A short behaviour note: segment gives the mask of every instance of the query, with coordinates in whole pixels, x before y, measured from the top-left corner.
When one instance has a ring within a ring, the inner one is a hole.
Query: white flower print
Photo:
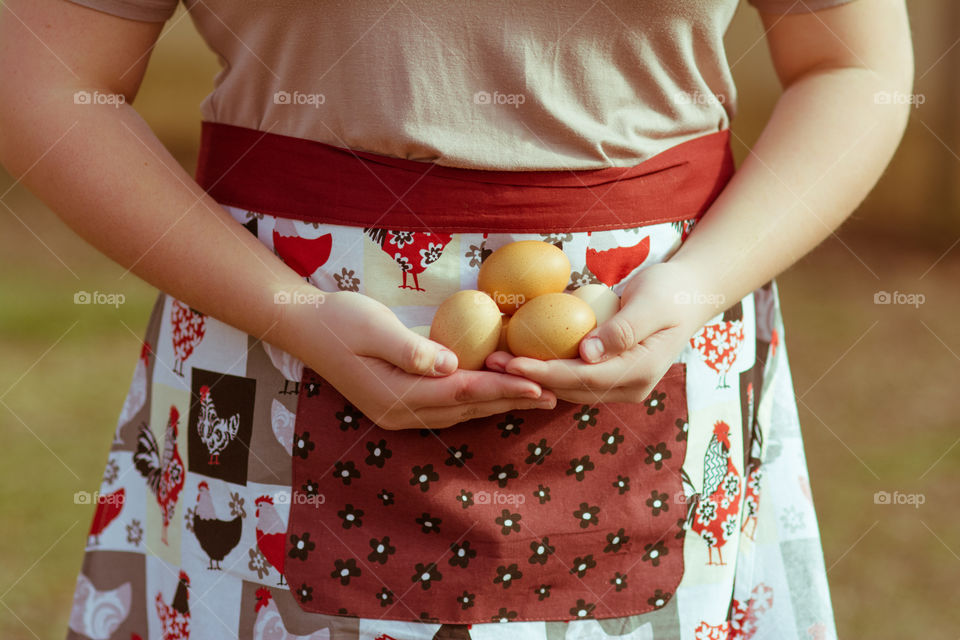
[[[388,231],[389,235],[388,242],[393,245],[397,246],[399,248],[403,248],[405,245],[413,242],[413,232],[409,231]]]
[[[425,267],[439,259],[444,248],[443,244],[430,242],[426,248],[420,249],[421,261],[421,266]]]

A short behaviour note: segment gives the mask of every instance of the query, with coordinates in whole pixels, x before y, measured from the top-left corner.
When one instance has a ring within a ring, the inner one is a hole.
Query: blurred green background
[[[916,0],[910,4],[916,47],[916,90],[925,100],[914,112],[902,148],[876,190],[838,233],[779,278],[789,350],[840,637],[882,639],[960,637],[960,596],[955,586],[960,572],[960,503],[955,496],[960,476],[960,396],[959,249],[960,83],[960,4],[954,0]],[[73,502],[73,492],[97,488],[155,294],[150,287],[94,251],[8,175],[0,171],[0,265],[0,422],[4,448],[0,470],[0,517],[4,523],[0,563],[0,638],[60,638],[64,633],[92,509]],[[157,47],[135,106],[184,165],[192,171],[199,129],[199,105],[219,67],[180,12],[168,24]],[[778,93],[756,12],[743,4],[728,37],[729,56],[740,91],[740,110],[734,126],[738,159],[758,135]],[[121,307],[72,304],[76,290],[121,292],[127,300]],[[918,307],[874,304],[875,292],[923,293],[926,302]],[[921,507],[873,504],[875,491],[925,494]]]

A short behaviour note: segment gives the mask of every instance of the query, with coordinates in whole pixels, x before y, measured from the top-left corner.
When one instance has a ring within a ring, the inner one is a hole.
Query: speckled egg
[[[596,327],[596,318],[589,304],[577,297],[566,293],[547,293],[536,297],[522,305],[511,318],[507,330],[507,339],[510,350],[514,355],[530,357],[542,360],[578,358],[579,352],[579,344],[585,335]]]

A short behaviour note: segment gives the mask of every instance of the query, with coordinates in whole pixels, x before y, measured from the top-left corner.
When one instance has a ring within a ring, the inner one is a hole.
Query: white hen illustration
[[[292,447],[294,434],[295,420],[295,414],[274,398],[272,403],[271,412],[271,421],[273,433],[280,444],[288,453],[292,453]]]
[[[257,602],[255,606],[257,615],[253,628],[253,640],[329,640],[330,636],[329,629],[318,630],[308,635],[297,635],[289,633],[284,624],[280,613],[269,590],[265,588],[261,588],[256,591]]]
[[[98,591],[84,574],[79,574],[69,621],[69,628],[76,633],[94,640],[108,640],[129,615],[131,607],[132,587],[128,581],[115,589],[107,591]]]
[[[302,361],[283,350],[273,346],[266,342],[262,342],[265,351],[273,364],[284,377],[284,388],[279,393],[296,395],[299,391],[299,385],[303,372],[304,365]],[[290,390],[291,383],[293,388]]]
[[[136,365],[129,390],[124,402],[117,424],[114,439],[114,444],[123,444],[120,434],[121,428],[131,421],[144,405],[146,401],[148,387],[147,372],[149,357],[152,351],[149,343],[143,342],[141,353]]]

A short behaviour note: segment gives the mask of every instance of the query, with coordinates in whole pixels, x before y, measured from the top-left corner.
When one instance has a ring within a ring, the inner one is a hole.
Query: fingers
[[[528,399],[519,400],[515,399],[504,399],[487,402],[470,403],[451,407],[433,407],[422,409],[415,414],[424,424],[423,428],[445,428],[470,419],[480,418],[515,410],[540,409],[553,409],[556,404],[556,397],[551,394],[538,400]]]
[[[487,368],[504,374],[506,364],[515,357],[507,351],[496,351],[489,356],[488,356],[484,364]]]
[[[584,361],[592,364],[604,362],[631,349],[658,330],[665,327],[654,320],[655,316],[651,309],[637,298],[632,298],[625,303],[619,312],[588,334],[580,343],[580,356]]]
[[[433,376],[443,376],[451,374],[457,369],[458,363],[456,355],[441,345],[410,330],[394,316],[385,318],[375,329],[365,332],[363,339],[363,354],[379,358],[392,364],[410,374]]]
[[[412,382],[404,394],[404,401],[413,406],[442,407],[511,399],[536,399],[542,396],[542,386],[533,381],[516,376],[493,372],[459,370],[452,374],[441,378],[420,378]],[[553,394],[544,391],[548,398],[553,398]]]
[[[625,386],[599,391],[588,389],[552,389],[559,400],[580,404],[594,405],[600,403],[641,403],[648,397],[649,393],[646,389],[640,390],[635,387]]]
[[[505,365],[505,372],[537,382],[544,388],[555,389],[607,389],[630,382],[642,373],[637,366],[639,351],[635,349],[603,362],[594,364],[586,363],[579,359],[566,359],[543,361],[522,357],[511,358]]]

